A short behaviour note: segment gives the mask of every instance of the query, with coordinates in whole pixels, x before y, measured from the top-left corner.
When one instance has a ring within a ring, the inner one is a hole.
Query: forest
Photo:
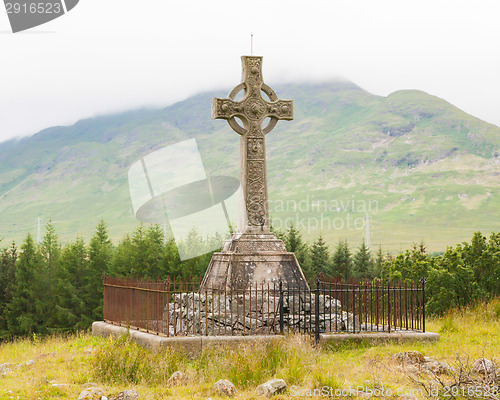
[[[27,336],[71,332],[88,329],[93,321],[102,319],[103,303],[103,275],[120,276],[131,276],[143,279],[178,279],[191,281],[203,276],[213,252],[184,261],[180,261],[177,245],[173,239],[165,239],[163,229],[156,225],[141,225],[131,234],[127,235],[116,245],[110,240],[105,222],[101,220],[88,244],[80,237],[62,245],[52,222],[46,224],[44,236],[38,244],[29,233],[19,248],[14,243],[0,250],[0,341]],[[452,308],[466,308],[481,300],[485,300],[500,295],[500,233],[493,233],[488,237],[477,231],[470,241],[448,247],[442,254],[428,254],[424,243],[414,244],[412,248],[398,254],[385,253],[380,245],[374,252],[363,242],[359,248],[352,250],[348,242],[341,239],[332,250],[320,235],[312,244],[304,241],[301,234],[293,225],[285,231],[275,231],[276,235],[285,242],[287,249],[294,252],[308,280],[312,280],[321,274],[348,280],[417,281],[426,278],[426,311],[430,314],[442,314]],[[181,246],[211,246],[213,239],[222,242],[220,237],[205,238],[193,230]]]

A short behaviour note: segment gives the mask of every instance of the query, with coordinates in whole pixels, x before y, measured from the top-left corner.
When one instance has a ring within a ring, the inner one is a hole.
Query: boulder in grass
[[[229,380],[225,379],[221,379],[214,384],[212,388],[218,395],[223,396],[232,397],[236,395],[237,391],[235,387]]]
[[[107,399],[107,398],[103,389],[98,387],[91,387],[93,388],[88,388],[81,392],[78,398],[78,400],[103,400]]]
[[[3,363],[5,364],[0,364],[0,375],[7,375],[11,370],[10,368],[11,364],[7,363]]]
[[[488,375],[495,373],[495,366],[490,360],[486,359],[484,357],[475,361],[472,366],[473,371],[478,373],[482,373]]]
[[[418,364],[416,365],[422,364],[426,362],[426,360],[424,356],[421,352],[415,351],[404,351],[406,352],[394,353],[393,358],[400,362],[402,364]]]
[[[449,374],[453,372],[453,370],[447,363],[441,362],[438,361],[433,359],[429,359],[422,365],[422,369],[426,372],[436,375],[445,374]]]
[[[85,383],[81,385],[82,389],[85,389],[94,387],[98,387],[99,385],[96,383],[92,382],[89,382]]]
[[[126,390],[122,391],[115,395],[110,397],[109,400],[135,400],[139,398],[139,393],[136,391],[132,389],[133,390],[128,389],[130,390]]]
[[[268,397],[273,395],[276,393],[280,393],[286,390],[287,386],[284,380],[280,379],[272,379],[260,385],[256,388],[256,394],[260,396],[264,396]]]
[[[170,377],[167,381],[167,386],[170,387],[174,386],[185,385],[188,381],[188,377],[184,372],[180,371],[175,371]]]

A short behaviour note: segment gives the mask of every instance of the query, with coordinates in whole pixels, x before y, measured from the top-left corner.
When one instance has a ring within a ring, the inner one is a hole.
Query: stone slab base
[[[308,285],[294,253],[286,251],[285,244],[271,233],[264,234],[236,234],[224,244],[222,251],[213,255],[200,288],[229,289],[255,287],[265,287],[269,284],[272,289],[281,278],[285,287],[308,289]]]
[[[128,335],[135,342],[151,351],[159,351],[168,348],[180,349],[193,358],[201,354],[203,348],[210,347],[236,347],[243,343],[269,342],[274,341],[282,341],[285,337],[281,335],[226,336],[184,336],[168,337],[115,325],[101,321],[97,321],[92,324],[92,334],[95,336],[119,338],[124,335]]]
[[[440,340],[439,334],[431,332],[399,331],[395,331],[390,333],[386,332],[347,333],[324,333],[320,334],[320,342],[323,344],[330,344],[349,342],[360,342],[367,341],[373,344],[391,342],[409,342],[413,341],[428,342],[432,342]]]
[[[203,348],[210,346],[221,347],[225,348],[232,347],[236,347],[243,343],[249,343],[279,341],[285,340],[286,336],[280,335],[224,336],[167,337],[133,329],[129,329],[101,321],[97,321],[92,324],[92,332],[95,336],[119,338],[123,335],[128,335],[135,342],[151,351],[160,351],[166,348],[176,348],[182,350],[192,357],[195,357],[201,354]],[[367,340],[374,344],[380,343],[410,341],[426,341],[430,342],[439,340],[440,336],[436,333],[428,332],[424,333],[420,332],[400,331],[395,332],[364,333],[356,334],[347,333],[327,334],[320,334],[320,344],[330,344],[341,343],[349,341],[360,342]]]

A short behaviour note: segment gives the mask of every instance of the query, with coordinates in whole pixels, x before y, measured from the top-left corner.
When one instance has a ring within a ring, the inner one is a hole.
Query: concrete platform
[[[238,336],[185,336],[167,337],[163,335],[158,335],[134,329],[130,329],[101,321],[97,321],[92,324],[92,332],[95,336],[119,338],[124,335],[129,335],[133,341],[152,351],[159,351],[166,348],[175,348],[180,349],[193,357],[197,356],[201,353],[203,348],[210,347],[236,347],[243,343],[268,342],[285,340],[285,336],[281,335],[260,335]],[[424,333],[420,332],[400,331],[388,333],[387,332],[363,333],[350,333],[320,334],[320,344],[330,344],[350,342],[361,342],[367,340],[371,343],[376,344],[380,344],[389,342],[426,341],[430,342],[439,340],[440,336],[436,333],[428,332]]]
[[[395,331],[390,333],[386,332],[347,333],[336,333],[332,334],[328,333],[320,334],[320,343],[328,344],[329,343],[360,342],[367,341],[373,344],[378,344],[390,342],[404,342],[419,341],[423,342],[427,341],[429,342],[438,341],[440,338],[439,334],[431,332],[399,331]]]

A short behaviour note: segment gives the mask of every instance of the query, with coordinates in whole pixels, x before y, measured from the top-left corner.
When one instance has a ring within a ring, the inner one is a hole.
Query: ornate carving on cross
[[[262,56],[242,56],[243,71],[242,76],[242,82],[229,93],[228,98],[221,99],[217,98],[212,98],[212,119],[226,119],[233,130],[241,135],[240,145],[241,153],[240,182],[242,187],[244,199],[244,215],[243,226],[239,227],[241,232],[256,233],[269,231],[269,220],[266,165],[264,136],[276,126],[278,120],[293,120],[293,100],[280,100],[272,89],[263,82],[262,71]],[[235,99],[238,93],[243,90],[243,99],[237,101]],[[266,127],[262,127],[262,123],[267,118],[271,119]],[[262,97],[262,91],[267,95],[269,101]],[[237,118],[242,122],[242,126],[237,122]]]

